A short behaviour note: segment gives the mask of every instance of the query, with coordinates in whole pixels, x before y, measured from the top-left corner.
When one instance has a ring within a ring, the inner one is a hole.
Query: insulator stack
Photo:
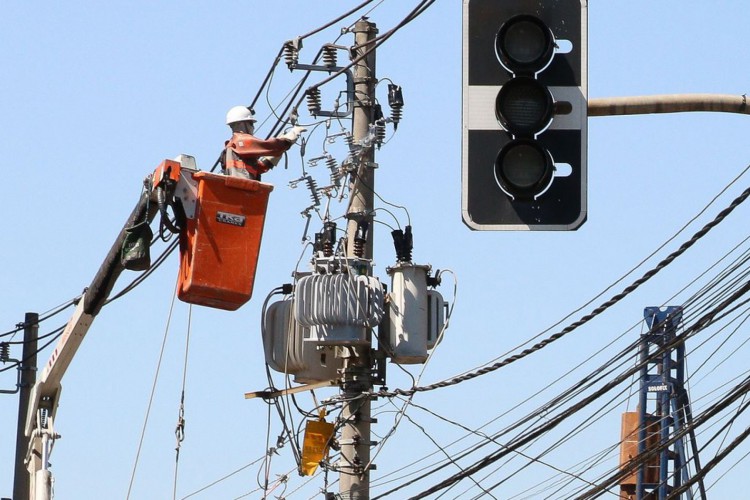
[[[386,126],[384,120],[379,120],[375,125],[375,141],[379,148],[384,142],[386,135]]]
[[[336,169],[338,164],[336,160],[332,155],[328,155],[325,160],[325,162],[327,166],[330,170],[334,170]]]
[[[334,251],[334,247],[336,240],[336,231],[337,227],[335,222],[325,222],[323,230],[321,234],[322,244],[322,250],[324,257],[329,257],[333,256]]]
[[[394,130],[398,128],[398,124],[401,120],[404,103],[401,86],[393,84],[388,84],[388,99],[391,110],[391,119],[394,125]]]
[[[330,181],[332,186],[340,187],[341,181],[342,176],[341,171],[338,166],[338,163],[334,157],[330,155],[328,155],[325,161],[327,166],[330,171]]]
[[[368,235],[369,223],[366,221],[360,221],[357,226],[357,228],[354,237],[354,247],[353,252],[356,257],[363,258],[365,255],[365,249],[367,241]]]
[[[400,121],[402,117],[402,107],[396,107],[398,108],[393,107],[395,108],[391,108],[391,119],[394,125],[394,129],[397,129],[398,124]]]
[[[4,342],[0,344],[0,361],[4,363],[8,361],[10,358],[10,350],[9,352],[10,347],[8,343]]]
[[[333,255],[334,245],[332,241],[327,240],[323,242],[323,256],[326,257],[332,257]]]
[[[317,182],[311,176],[307,175],[305,178],[306,185],[307,185],[310,191],[311,199],[315,206],[319,206],[321,201],[320,196],[318,190]]]
[[[405,231],[400,229],[391,232],[398,262],[411,262],[412,258],[413,240],[412,229],[410,225],[406,225]]]
[[[365,243],[367,243],[363,240],[355,240],[354,249],[354,255],[359,258],[363,258],[365,253]]]
[[[336,48],[330,45],[325,45],[322,50],[323,50],[322,54],[323,60],[325,66],[333,67],[337,65],[337,55]]]
[[[353,135],[347,131],[344,137],[344,140],[348,147],[351,152],[354,152],[359,148],[355,145]]]
[[[306,97],[308,109],[311,115],[316,116],[320,112],[321,108],[321,99],[320,88],[314,87],[307,90]]]
[[[379,104],[375,104],[373,109],[374,133],[374,142],[379,148],[383,143],[385,141],[386,131],[385,121],[381,105]]]
[[[290,41],[284,45],[284,55],[287,66],[291,70],[298,64],[299,52],[298,48],[294,46],[294,43]]]

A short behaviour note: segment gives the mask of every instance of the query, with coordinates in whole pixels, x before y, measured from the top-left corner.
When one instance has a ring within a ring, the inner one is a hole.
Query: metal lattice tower
[[[692,425],[692,416],[688,394],[685,385],[685,344],[678,341],[678,328],[682,320],[682,308],[677,305],[664,308],[650,307],[644,308],[644,317],[649,330],[641,336],[639,357],[641,366],[640,377],[639,404],[637,414],[637,455],[631,459],[639,464],[635,472],[621,481],[621,498],[640,500],[647,499],[665,500],[671,492],[690,479],[690,461],[696,473],[700,471],[697,445]],[[700,498],[706,499],[703,482],[699,481]],[[692,499],[694,493],[688,489],[683,498]],[[629,435],[624,419],[623,436]],[[687,454],[687,446],[690,446],[690,460]]]

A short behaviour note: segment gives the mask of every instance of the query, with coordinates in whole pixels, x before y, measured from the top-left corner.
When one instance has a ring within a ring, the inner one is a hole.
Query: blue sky
[[[45,312],[76,296],[88,285],[138,198],[142,180],[164,159],[183,153],[195,156],[201,169],[210,169],[228,135],[223,116],[232,105],[250,103],[284,41],[308,32],[357,4],[316,0],[157,2],[5,2],[0,8],[0,157],[4,172],[1,331],[11,330],[27,311]],[[377,52],[377,77],[401,84],[405,100],[404,117],[397,131],[377,153],[376,191],[386,201],[406,207],[414,230],[414,260],[456,273],[457,297],[451,326],[422,377],[424,383],[442,380],[498,358],[554,324],[610,286],[692,219],[750,163],[746,149],[748,116],[712,113],[589,118],[589,221],[575,233],[473,233],[461,222],[461,2],[442,0],[391,38]],[[288,281],[301,256],[307,191],[287,185],[302,175],[299,148],[291,150],[287,169],[281,165],[264,179],[274,183],[253,300],[233,314],[193,306],[185,407],[186,429],[180,457],[177,494],[179,499],[264,456],[268,421],[272,444],[281,431],[279,417],[260,401],[245,401],[243,393],[267,387],[259,329],[262,300],[271,289]],[[56,499],[124,497],[127,492],[174,289],[178,262],[174,255],[142,285],[101,311],[66,375],[56,426],[61,435],[52,457]],[[701,92],[739,95],[748,91],[745,1],[698,2],[613,0],[589,5],[589,97]],[[472,429],[498,417],[489,429],[501,429],[524,413],[502,414],[617,338],[620,348],[638,337],[643,307],[662,304],[746,236],[748,208],[743,205],[700,243],[637,292],[587,326],[521,362],[470,382],[416,396],[414,402]],[[154,400],[130,498],[170,498],[173,486],[175,436],[189,307],[175,304]],[[377,457],[373,480],[387,481],[411,462],[436,452],[423,466],[439,461],[443,455],[417,425],[444,447],[467,431],[413,407]],[[621,404],[585,432],[544,459],[562,469],[618,441]],[[686,230],[637,272],[571,318],[576,319],[641,275],[721,210],[750,183],[745,174]],[[11,496],[17,398],[0,396],[0,496]],[[256,490],[257,463],[192,498],[236,498]],[[699,401],[744,371],[740,345],[738,355],[717,367],[690,395]],[[256,109],[262,121],[284,98],[298,77],[281,65]],[[556,473],[550,467],[537,464],[518,473],[492,493],[508,499]],[[383,0],[368,15],[383,33],[402,19],[417,2]],[[300,60],[309,62],[324,42],[354,43],[341,29],[357,20],[353,16],[306,40]],[[385,268],[396,261],[386,226],[374,227],[376,274],[386,281]],[[321,476],[307,484],[293,472],[286,490],[287,498],[312,498],[324,484]],[[728,498],[744,484],[741,463],[711,489],[711,497]],[[397,408],[382,400],[375,403],[377,441],[392,427]],[[294,469],[288,445],[272,458],[271,480]],[[305,161],[323,152],[321,128],[310,134]],[[471,498],[482,491],[465,481],[443,498]],[[409,377],[389,365],[389,388],[411,386]],[[528,412],[562,390],[565,382],[524,406]],[[42,324],[42,334],[66,322],[70,310]],[[486,480],[489,486],[514,469],[515,461]],[[617,351],[610,346],[587,366],[591,369]],[[723,465],[736,463],[749,450],[744,444]],[[440,292],[453,303],[453,284],[447,278]],[[405,226],[405,212],[382,204]],[[13,386],[8,372],[0,374],[0,389]],[[711,348],[689,360],[698,367]],[[414,494],[437,481],[437,477],[411,489]],[[568,432],[563,427],[547,438],[553,442]],[[394,218],[383,210],[380,220],[394,226]],[[312,409],[312,399],[302,395],[298,403]],[[336,393],[318,391],[318,401]],[[119,286],[136,276],[126,272]],[[616,452],[605,465],[616,466]],[[374,495],[391,487],[380,484]]]

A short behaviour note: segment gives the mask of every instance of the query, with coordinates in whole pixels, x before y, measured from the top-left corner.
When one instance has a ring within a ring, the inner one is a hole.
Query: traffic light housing
[[[575,230],[586,221],[587,75],[587,0],[463,0],[463,126],[462,149],[462,215],[465,223],[474,230]]]

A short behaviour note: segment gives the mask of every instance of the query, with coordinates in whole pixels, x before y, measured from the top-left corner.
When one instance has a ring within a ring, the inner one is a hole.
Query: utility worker
[[[296,141],[300,134],[307,129],[299,126],[293,127],[283,134],[275,138],[263,140],[253,136],[254,128],[256,120],[252,109],[244,106],[235,106],[230,109],[226,116],[226,122],[233,132],[231,139],[225,143],[225,150],[222,156],[222,168],[227,175],[257,180],[261,175],[275,166],[283,155]]]

